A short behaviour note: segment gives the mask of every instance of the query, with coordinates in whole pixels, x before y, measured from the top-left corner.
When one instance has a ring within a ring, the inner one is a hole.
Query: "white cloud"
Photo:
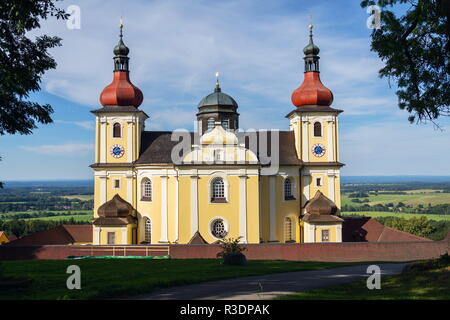
[[[399,110],[394,89],[388,89],[387,79],[378,79],[378,71],[383,65],[375,53],[370,52],[369,37],[364,37],[350,29],[339,28],[345,21],[330,19],[336,12],[331,12],[330,3],[323,2],[314,5],[299,1],[294,3],[303,9],[292,15],[290,8],[293,4],[280,1],[264,2],[253,0],[246,1],[142,0],[125,1],[109,0],[107,7],[104,0],[79,0],[78,4],[82,11],[82,30],[68,30],[63,22],[51,19],[44,23],[40,33],[59,35],[63,38],[63,46],[51,50],[58,63],[57,69],[46,73],[43,88],[51,93],[91,108],[98,108],[100,91],[112,81],[112,51],[118,39],[117,17],[125,16],[124,42],[130,47],[131,79],[144,92],[144,102],[141,108],[150,115],[147,130],[166,130],[181,127],[192,128],[198,101],[214,89],[214,73],[220,70],[222,90],[238,100],[242,128],[288,128],[288,120],[283,117],[294,108],[290,102],[291,93],[303,80],[302,49],[308,41],[309,14],[313,13],[318,26],[314,30],[316,43],[321,49],[321,75],[323,83],[334,92],[335,100],[333,106],[344,110],[342,117],[351,116],[345,126],[341,125],[342,138],[340,144],[342,151],[342,161],[348,162],[343,174],[438,174],[448,166],[449,150],[442,146],[448,145],[449,134],[434,131],[430,125],[426,127],[409,125],[406,120],[407,112]],[[39,153],[52,152],[64,154],[81,150],[91,150],[84,144],[62,144],[23,148]],[[72,124],[89,130],[93,124],[75,120]],[[286,6],[282,13],[268,7]],[[342,18],[350,17],[342,12],[337,12]]]
[[[220,71],[222,86],[225,92],[232,93],[238,101],[265,100],[273,111],[279,110],[279,104],[291,108],[290,94],[301,83],[303,75],[302,48],[307,42],[309,17],[307,13],[294,15],[285,14],[281,17],[277,12],[260,11],[256,20],[254,12],[262,7],[259,1],[230,1],[224,2],[184,1],[137,1],[127,2],[126,10],[121,1],[108,1],[107,8],[102,1],[78,1],[82,11],[82,30],[68,30],[63,23],[51,20],[44,25],[43,32],[60,35],[63,39],[63,46],[52,51],[59,64],[57,70],[47,73],[44,86],[49,92],[91,107],[96,107],[101,90],[110,83],[112,75],[112,50],[118,39],[117,23],[114,18],[124,14],[125,20],[124,40],[130,48],[132,79],[144,92],[144,107],[152,109],[159,106],[158,101],[163,100],[165,104],[181,100],[188,94],[193,110],[201,98],[214,89],[214,71]],[[380,62],[369,50],[369,40],[365,38],[351,38],[348,34],[339,36],[332,28],[324,25],[316,31],[315,40],[321,48],[322,74],[326,85],[336,93],[358,86],[362,83],[376,85]],[[323,12],[316,10],[315,20],[320,21]],[[265,4],[265,6],[275,6],[278,4]],[[172,125],[168,122],[159,125]]]
[[[67,124],[75,125],[84,129],[91,131],[95,129],[95,122],[93,121],[72,121],[58,120],[53,121],[56,123]]]
[[[21,146],[22,149],[36,153],[41,154],[55,156],[71,156],[76,154],[92,152],[94,149],[94,144],[78,143],[66,143],[68,144],[52,145],[25,146]]]

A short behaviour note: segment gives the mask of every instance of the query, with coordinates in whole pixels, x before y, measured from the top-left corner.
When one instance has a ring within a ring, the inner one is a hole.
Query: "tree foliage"
[[[68,219],[60,220],[26,220],[20,219],[6,220],[4,221],[0,220],[0,229],[6,232],[9,237],[13,234],[19,238],[39,232],[51,229],[56,227],[60,225],[68,224],[72,225],[77,224],[91,224],[86,221],[78,221],[72,218]]]
[[[365,8],[372,5],[377,5],[382,9],[381,16],[381,27],[373,31],[372,35],[371,50],[377,52],[385,65],[379,72],[380,77],[396,80],[398,103],[401,110],[407,110],[410,114],[409,121],[416,122],[434,121],[440,116],[450,116],[450,0],[363,0],[360,5]]]
[[[436,231],[436,229],[431,220],[427,219],[424,215],[420,217],[414,217],[409,219],[394,217],[377,218],[380,222],[389,227],[423,237],[428,237]]]
[[[47,50],[61,45],[61,39],[57,37],[52,37],[45,35],[39,36],[32,39],[29,32],[40,27],[40,21],[52,16],[58,19],[65,19],[69,16],[62,10],[56,7],[55,2],[60,0],[1,0],[0,5],[0,135],[9,134],[31,134],[37,123],[47,124],[52,122],[51,115],[54,109],[48,104],[40,104],[36,102],[29,101],[29,94],[40,90],[41,78],[46,71],[56,67],[56,63]]]

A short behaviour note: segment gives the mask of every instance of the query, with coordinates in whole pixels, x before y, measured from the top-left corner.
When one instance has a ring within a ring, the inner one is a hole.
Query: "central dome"
[[[237,102],[230,96],[229,95],[222,92],[220,87],[216,87],[213,93],[210,94],[203,98],[198,105],[198,108],[206,106],[229,106],[237,108],[238,106]]]

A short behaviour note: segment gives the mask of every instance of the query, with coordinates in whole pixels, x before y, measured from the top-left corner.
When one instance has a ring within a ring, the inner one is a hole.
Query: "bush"
[[[223,264],[230,265],[246,265],[247,261],[243,251],[247,250],[247,248],[242,246],[239,244],[241,237],[234,239],[233,238],[225,239],[222,243],[222,251],[217,254],[217,257],[223,259]]]

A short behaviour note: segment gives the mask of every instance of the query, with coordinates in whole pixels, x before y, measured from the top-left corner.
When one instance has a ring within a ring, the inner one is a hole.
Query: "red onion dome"
[[[124,44],[122,30],[124,25],[120,24],[120,39],[118,44],[114,49],[114,77],[111,84],[104,88],[100,96],[100,103],[104,106],[128,106],[139,107],[143,101],[143,95],[142,91],[131,83],[129,75],[129,59],[128,55],[129,51],[128,47]]]
[[[313,43],[312,25],[310,25],[310,35],[309,44],[305,47],[303,51],[305,55],[304,59],[305,65],[304,81],[298,88],[293,91],[291,98],[293,104],[297,107],[304,105],[313,105],[330,106],[333,101],[333,94],[328,88],[323,85],[320,79],[319,62],[320,57],[318,55],[320,49]]]
[[[143,100],[143,94],[141,90],[132,84],[130,80],[128,71],[115,71],[113,80],[111,84],[104,88],[100,96],[100,103],[104,106],[133,106],[137,108],[142,104]]]
[[[304,75],[304,81],[297,89],[293,91],[291,98],[293,104],[297,107],[304,105],[317,105],[330,106],[333,101],[333,95],[331,91],[321,83],[319,72],[306,72]]]

